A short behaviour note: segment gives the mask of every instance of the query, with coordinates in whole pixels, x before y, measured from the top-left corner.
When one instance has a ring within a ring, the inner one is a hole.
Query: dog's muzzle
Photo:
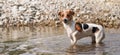
[[[66,23],[69,21],[66,19],[64,19],[63,22]]]

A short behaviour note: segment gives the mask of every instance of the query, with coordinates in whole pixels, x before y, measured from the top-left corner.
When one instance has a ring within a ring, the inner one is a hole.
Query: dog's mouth
[[[63,22],[65,24],[71,24],[72,20],[66,19],[64,19]]]

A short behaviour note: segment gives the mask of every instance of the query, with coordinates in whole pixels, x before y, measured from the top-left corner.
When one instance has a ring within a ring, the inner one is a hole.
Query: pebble
[[[24,50],[29,46],[24,44],[22,45],[21,45],[15,49]]]

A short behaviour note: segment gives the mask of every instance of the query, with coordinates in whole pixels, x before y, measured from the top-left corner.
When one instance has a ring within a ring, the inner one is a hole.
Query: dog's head
[[[71,22],[73,20],[73,16],[75,13],[71,10],[67,10],[63,11],[60,11],[58,14],[60,18],[59,18],[62,22],[67,23]]]

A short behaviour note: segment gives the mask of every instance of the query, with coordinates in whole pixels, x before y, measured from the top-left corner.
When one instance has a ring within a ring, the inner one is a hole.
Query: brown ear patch
[[[58,12],[58,15],[61,16],[61,12]]]
[[[58,12],[59,19],[62,20],[61,16],[62,18],[63,16],[63,11],[59,11],[61,12]]]
[[[72,16],[73,14],[74,16],[75,12],[71,10],[69,11]]]
[[[75,29],[79,31],[80,32],[82,32],[82,24],[78,22],[76,22],[75,27]]]

